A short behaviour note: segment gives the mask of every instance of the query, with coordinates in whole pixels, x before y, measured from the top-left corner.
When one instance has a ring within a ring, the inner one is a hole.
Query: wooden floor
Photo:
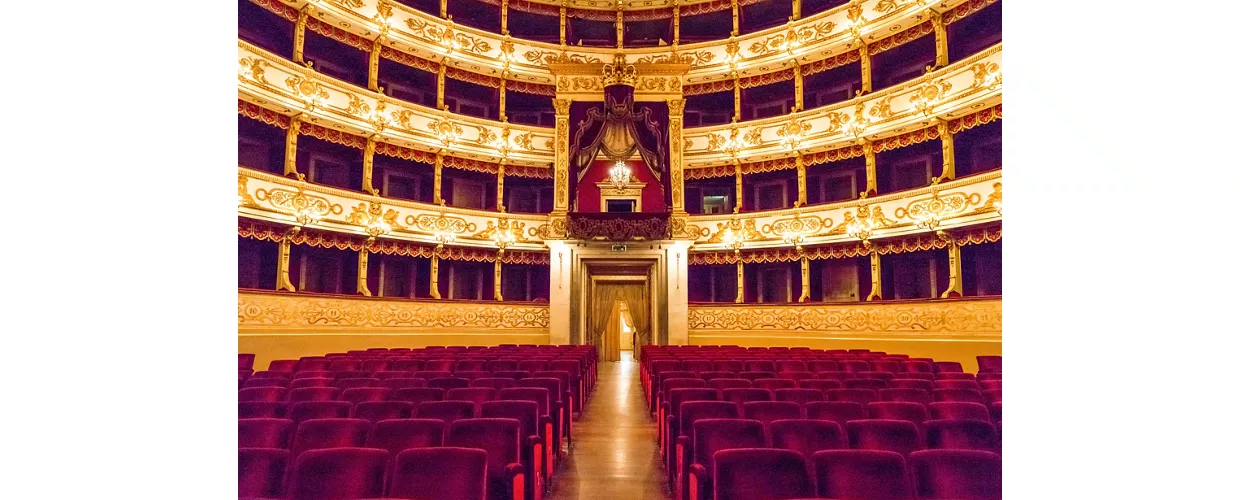
[[[629,351],[624,351],[620,362],[599,362],[596,386],[581,418],[573,424],[574,440],[571,453],[557,468],[553,486],[548,498],[552,500],[581,499],[586,500],[621,499],[644,500],[666,500],[672,497],[666,493],[667,478],[661,467],[656,442],[655,424],[648,414],[641,387],[638,367]]]

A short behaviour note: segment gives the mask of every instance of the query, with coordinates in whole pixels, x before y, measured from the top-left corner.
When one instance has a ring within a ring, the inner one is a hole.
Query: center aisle
[[[624,351],[620,362],[599,362],[596,385],[581,419],[573,423],[574,439],[572,453],[557,468],[553,489],[547,498],[551,500],[599,500],[608,499],[665,500],[672,497],[666,491],[666,474],[662,471],[657,448],[655,424],[648,414],[639,378],[639,369],[630,352]]]

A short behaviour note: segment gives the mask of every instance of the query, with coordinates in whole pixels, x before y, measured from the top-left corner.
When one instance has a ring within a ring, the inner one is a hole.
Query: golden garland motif
[[[442,232],[458,234],[475,231],[477,227],[475,223],[469,222],[465,219],[457,217],[447,216],[443,214],[426,214],[412,215],[405,216],[405,225],[420,231],[431,233]]]
[[[482,303],[393,300],[373,300],[316,296],[303,294],[268,294],[240,293],[238,305],[238,324],[239,328],[254,327],[304,328],[398,328],[402,329],[417,328],[474,328],[482,330],[527,329],[545,329],[549,327],[550,310],[548,305],[522,305],[506,303]]]
[[[546,65],[551,64],[576,63],[581,64],[602,63],[602,60],[596,57],[579,54],[568,55],[562,52],[550,51],[527,51],[523,55],[527,62],[534,64],[542,64]]]
[[[346,218],[347,223],[365,227],[368,234],[373,237],[388,233],[394,230],[408,231],[405,227],[397,222],[399,214],[395,209],[388,209],[384,211],[380,203],[372,201],[368,203],[364,202],[354,207],[351,212]]]
[[[296,191],[276,188],[269,190],[260,188],[255,193],[254,197],[259,201],[266,201],[274,210],[287,212],[292,215],[307,214],[321,218],[327,215],[337,215],[343,213],[343,207],[338,204],[333,204],[327,198],[306,194],[301,188]]]
[[[877,304],[871,305],[843,304],[827,304],[768,306],[691,306],[688,310],[689,327],[693,333],[708,333],[712,331],[786,331],[831,332],[835,334],[874,333],[926,334],[945,333],[956,335],[996,335],[1002,332],[1002,301],[995,299],[985,300]]]
[[[791,28],[786,32],[773,35],[767,38],[753,43],[747,50],[755,55],[760,56],[790,51],[803,45],[815,42],[829,37],[835,27],[835,23],[827,21],[810,26],[805,26],[798,28]]]
[[[493,49],[488,42],[482,39],[471,36],[465,33],[457,32],[449,26],[441,27],[416,18],[408,18],[405,22],[413,34],[445,47],[449,53],[456,51],[481,55]]]
[[[825,234],[828,235],[838,235],[847,233],[850,225],[857,221],[867,225],[870,230],[889,228],[897,225],[896,221],[885,217],[881,207],[876,206],[872,208],[864,205],[857,208],[857,214],[855,217],[851,211],[845,211],[842,222]]]
[[[970,69],[974,74],[974,81],[970,88],[986,88],[989,90],[994,90],[1002,85],[1002,74],[999,70],[998,64],[991,62],[983,62],[972,65]]]
[[[244,80],[249,79],[262,84],[269,84],[265,78],[265,67],[269,67],[271,64],[264,60],[256,58],[242,58],[239,62],[239,79]]]

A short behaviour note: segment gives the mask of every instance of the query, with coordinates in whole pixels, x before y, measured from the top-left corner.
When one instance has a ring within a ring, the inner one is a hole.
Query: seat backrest
[[[486,387],[491,388],[497,391],[504,389],[513,387],[517,381],[512,378],[485,377],[472,380],[471,383],[471,387]]]
[[[737,373],[737,378],[741,378],[753,381],[764,379],[771,379],[775,378],[775,373],[772,371],[742,371]]]
[[[293,374],[292,379],[295,380],[303,378],[326,378],[330,380],[335,380],[335,372],[324,370],[299,370]]]
[[[824,393],[820,390],[800,388],[782,388],[773,390],[775,401],[787,401],[799,404],[825,400]]]
[[[1002,379],[979,379],[977,382],[981,390],[991,390],[1002,389]]]
[[[342,418],[308,419],[298,424],[292,443],[293,457],[299,457],[304,452],[310,450],[336,448],[361,447],[365,445],[366,439],[371,427],[371,422],[362,419]]]
[[[686,401],[681,404],[678,416],[678,431],[676,436],[691,436],[693,425],[697,420],[712,418],[740,418],[740,408],[734,403],[719,401]]]
[[[530,372],[521,370],[497,370],[492,373],[493,376],[499,378],[510,378],[514,380],[520,380],[529,377]]]
[[[982,390],[979,384],[976,380],[966,380],[958,379],[954,380],[942,379],[936,379],[933,383],[935,389],[965,389],[978,391]]]
[[[445,446],[482,449],[486,451],[488,456],[488,476],[493,480],[502,480],[507,465],[520,462],[521,423],[517,420],[508,418],[474,418],[455,421],[449,426],[444,441]]]
[[[843,427],[848,421],[865,419],[865,408],[863,404],[855,402],[837,401],[825,401],[823,402],[812,402],[804,405],[804,410],[806,414],[806,418],[817,420],[826,420],[836,422]]]
[[[745,371],[744,362],[737,360],[718,360],[712,362],[712,369],[718,371],[727,371],[735,373]]]
[[[392,389],[395,391],[397,390],[409,388],[425,388],[428,382],[424,379],[408,377],[398,377],[396,378],[389,378],[381,380],[380,386]],[[398,373],[396,372],[387,372],[390,373]]]
[[[800,405],[794,402],[782,401],[755,401],[744,403],[741,407],[744,418],[761,421],[765,425],[775,420],[788,419],[797,419],[802,418],[802,411]]]
[[[664,378],[660,383],[659,391],[665,395],[672,389],[685,388],[703,388],[707,386],[707,382],[701,379],[695,378]]]
[[[807,362],[807,370],[813,372],[823,372],[838,371],[840,370],[838,361],[832,360],[826,360],[820,359]]]
[[[291,373],[296,371],[299,360],[272,360],[269,364],[267,371],[274,372],[282,372]]]
[[[389,361],[384,359],[369,359],[362,362],[360,370],[372,373],[386,370],[389,364]]]
[[[425,402],[420,404],[415,411],[415,418],[430,418],[443,420],[445,425],[449,426],[457,420],[473,418],[475,415],[475,404],[470,401],[455,401],[445,400],[443,401]]]
[[[788,372],[799,372],[808,371],[808,368],[805,362],[800,360],[780,360],[775,362],[775,370],[777,373]]]
[[[816,378],[841,381],[841,382],[858,378],[856,373],[844,371],[823,371],[816,373]]]
[[[333,378],[323,377],[306,377],[302,378],[294,378],[288,386],[290,389],[294,389],[312,387],[333,387],[334,382]]]
[[[902,420],[911,422],[919,426],[929,418],[927,409],[922,403],[910,402],[886,401],[880,401],[867,404],[867,414],[869,418],[874,419]]]
[[[550,397],[548,389],[537,387],[513,387],[499,390],[498,396],[498,400],[529,401],[535,402],[538,406],[539,415],[545,416],[550,414]]]
[[[540,435],[538,425],[540,415],[538,403],[531,401],[490,401],[479,404],[479,418],[508,418],[518,420],[521,425],[520,430],[523,437]]]
[[[683,388],[670,390],[665,397],[665,401],[670,405],[670,415],[678,415],[684,403],[692,401],[719,401],[719,394],[716,390],[703,388]]]
[[[934,373],[934,367],[931,362],[918,360],[910,360],[903,362],[905,372],[928,373]]]
[[[753,448],[721,450],[714,455],[714,488],[716,500],[771,500],[812,497],[814,488],[806,466],[806,460],[801,454],[788,450]]]
[[[273,402],[247,401],[238,403],[238,419],[255,418],[284,418],[287,411],[287,403],[281,401]]]
[[[749,360],[745,362],[745,371],[752,371],[775,372],[775,363],[771,360]]]
[[[715,453],[722,450],[738,448],[761,448],[766,446],[767,440],[764,426],[761,422],[754,420],[730,418],[710,418],[698,420],[694,423],[691,442],[693,463],[701,464],[709,471],[713,470],[713,457]]]
[[[844,360],[840,362],[842,371],[857,373],[855,372],[863,372],[872,371],[870,363],[868,361],[856,359],[852,359],[848,360]]]
[[[364,419],[373,423],[390,419],[407,419],[411,417],[415,408],[414,404],[404,401],[365,401],[355,404],[352,413],[353,418]]]
[[[243,448],[266,448],[289,449],[295,423],[291,420],[280,418],[254,418],[250,419],[238,419],[238,447]]]
[[[386,450],[356,447],[310,450],[297,456],[293,471],[289,500],[335,500],[347,498],[354,499],[383,497],[384,481],[389,454]]]
[[[354,388],[377,387],[381,384],[378,379],[371,377],[352,377],[350,378],[339,378],[334,382],[334,386],[342,390]]]
[[[712,362],[705,359],[690,359],[688,360],[682,360],[681,365],[685,370],[699,373],[711,371],[712,367]]]
[[[729,388],[718,391],[720,395],[719,400],[731,402],[740,405],[752,401],[770,401],[775,400],[771,390],[758,388]]]
[[[455,447],[437,447],[433,448],[411,448],[400,452],[396,457],[388,492],[388,497],[419,498],[438,498],[458,500],[485,500],[487,489],[487,453],[480,449]]]
[[[868,389],[846,389],[833,389],[826,391],[827,401],[850,401],[865,404],[879,400],[878,393],[876,390]]]
[[[871,419],[849,421],[845,425],[849,438],[850,449],[862,449],[892,451],[907,457],[910,453],[924,448],[917,426],[911,422],[903,420]]]
[[[307,420],[327,418],[347,418],[352,406],[349,402],[341,401],[305,401],[290,404],[287,411],[287,418],[288,418],[299,424]]]
[[[470,381],[469,379],[454,377],[440,377],[428,379],[427,386],[433,388],[439,388],[447,390],[469,387]]]
[[[404,360],[391,361],[388,366],[388,370],[396,370],[416,372],[423,370],[424,364],[425,364],[424,360],[418,359],[408,359]]]
[[[989,422],[991,417],[988,409],[984,404],[969,402],[934,402],[928,404],[929,418],[937,420],[977,420]]]
[[[902,361],[888,360],[874,360],[870,362],[873,371],[878,372],[898,373],[904,370]]]
[[[393,419],[380,421],[374,424],[366,442],[366,447],[384,449],[395,455],[406,449],[419,448],[438,447],[442,445],[445,426],[442,420],[433,419],[403,418],[405,419]]]
[[[918,498],[929,500],[947,499],[970,500],[1000,500],[1002,491],[1001,468],[1001,458],[996,454],[984,451],[968,450],[925,450],[912,453],[909,462]]]
[[[935,388],[933,380],[898,378],[888,382],[888,388],[907,388],[920,389],[929,392]]]
[[[452,376],[451,371],[439,370],[419,370],[414,372],[414,377],[429,380],[436,378],[447,378]]]
[[[821,450],[847,449],[848,444],[846,435],[841,425],[833,421],[804,419],[782,419],[770,422],[767,426],[771,446],[780,449],[786,449],[800,452],[803,456],[808,457]]]
[[[932,396],[934,401],[959,401],[966,402],[985,403],[985,400],[979,391],[968,389],[933,389]]]
[[[559,403],[563,403],[563,394],[560,380],[556,378],[538,377],[531,377],[517,380],[516,387],[540,387],[548,390],[552,401]]]
[[[983,398],[986,403],[990,403],[1001,402],[1002,398],[1002,389],[991,389],[989,390],[982,391]]]
[[[796,382],[792,380],[775,378],[769,378],[765,379],[760,379],[754,380],[754,386],[760,388],[772,390],[781,389],[788,389],[796,387]]]
[[[785,371],[776,373],[776,378],[797,381],[811,379],[815,379],[817,374],[807,371]]]
[[[414,404],[415,408],[423,402],[442,401],[446,392],[444,389],[434,388],[422,387],[420,388],[405,388],[396,390],[389,399],[393,401],[406,401]]]
[[[456,360],[452,359],[429,359],[423,365],[422,370],[431,371],[451,372],[455,366]]]
[[[385,387],[358,387],[343,390],[340,395],[340,400],[350,402],[355,404],[370,401],[387,401],[393,391]]]
[[[995,427],[987,421],[979,420],[927,420],[925,426],[926,445],[928,449],[961,449],[997,452],[999,444]]]
[[[933,364],[935,373],[944,372],[962,373],[963,369],[961,363],[953,361],[937,361]]]
[[[845,389],[867,389],[876,391],[887,388],[888,384],[886,381],[877,379],[863,379],[860,378],[842,381]]]
[[[796,383],[799,388],[814,389],[822,392],[825,399],[825,390],[842,388],[843,386],[841,382],[837,380],[823,379],[809,379],[805,380],[800,380]]]
[[[287,400],[291,403],[306,401],[334,401],[339,399],[341,390],[334,387],[303,387],[290,390]]]
[[[841,449],[820,451],[811,456],[817,484],[817,496],[827,498],[856,498],[890,500],[916,500],[912,483],[909,476],[904,457],[894,452],[875,450],[860,450]]]
[[[1002,373],[1002,356],[986,356],[980,355],[976,357],[978,365],[978,373]]]
[[[460,360],[457,360],[454,368],[454,372],[469,371],[487,371],[487,361],[479,359],[464,359]]]
[[[487,387],[468,387],[448,390],[444,399],[446,401],[452,400],[457,401],[468,401],[479,404],[496,399],[497,390]]]
[[[285,401],[289,389],[282,387],[249,387],[241,389],[238,393],[238,402],[249,401],[257,401],[268,402]],[[253,380],[255,379],[249,379],[247,383]]]
[[[252,370],[254,365],[255,354],[249,353],[239,353],[238,358],[238,370]]]
[[[906,402],[912,402],[924,404],[928,404],[932,402],[932,397],[930,392],[922,389],[912,388],[890,388],[879,390],[880,400],[883,401]]]
[[[483,370],[459,370],[453,373],[453,378],[461,378],[470,381],[480,378],[488,377],[492,376],[490,372]]]
[[[281,498],[284,494],[284,481],[291,458],[289,450],[268,448],[251,448],[241,447],[239,451],[239,461],[238,488],[239,498]]]
[[[751,380],[740,378],[716,378],[706,382],[706,387],[720,391],[737,388],[751,388],[755,384]]]

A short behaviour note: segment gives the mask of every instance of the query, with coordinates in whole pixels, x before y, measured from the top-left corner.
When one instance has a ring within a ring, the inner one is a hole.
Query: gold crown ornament
[[[612,63],[604,64],[602,72],[602,82],[604,87],[615,85],[619,85],[636,86],[637,80],[637,72],[634,66],[626,63],[624,54],[616,54]]]

